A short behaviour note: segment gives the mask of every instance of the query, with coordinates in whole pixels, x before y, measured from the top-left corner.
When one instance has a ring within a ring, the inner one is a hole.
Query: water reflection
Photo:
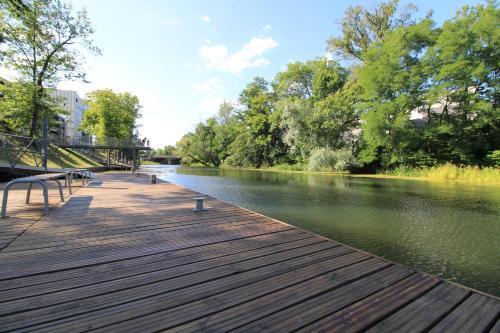
[[[157,173],[161,178],[240,206],[245,207],[412,267],[435,274],[496,295],[500,295],[500,252],[500,186],[468,185],[453,183],[436,183],[421,181],[360,178],[322,174],[287,173],[201,168],[174,168],[170,166],[154,167],[148,165],[147,170]]]

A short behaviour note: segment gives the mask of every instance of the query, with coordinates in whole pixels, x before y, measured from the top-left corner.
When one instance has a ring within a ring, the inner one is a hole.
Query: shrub
[[[500,167],[500,150],[494,150],[496,151],[492,151],[489,155],[488,153],[487,158],[492,164],[494,166]]]
[[[313,171],[345,171],[350,169],[356,165],[356,160],[350,148],[346,148],[335,150],[327,148],[315,148],[311,153],[309,160],[308,166],[308,170]]]

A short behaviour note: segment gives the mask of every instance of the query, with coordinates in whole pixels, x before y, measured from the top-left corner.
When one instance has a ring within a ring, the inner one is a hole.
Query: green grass
[[[379,173],[383,175],[403,177],[413,177],[426,179],[436,181],[458,181],[467,182],[490,183],[500,183],[500,168],[490,167],[479,168],[478,166],[458,166],[448,163],[444,165],[426,168],[400,167]]]
[[[80,168],[97,166],[101,166],[102,164],[85,155],[81,153],[76,152],[72,150],[63,148],[58,148],[57,151],[64,168]],[[19,165],[32,166],[36,166],[35,157],[38,161],[39,165],[41,157],[38,153],[34,157],[33,154],[25,153],[21,158],[18,163]],[[59,160],[55,154],[55,147],[51,147],[51,154],[48,158],[48,168],[61,168]],[[7,151],[0,149],[0,162],[8,163]]]
[[[487,183],[500,184],[500,168],[496,167],[487,167],[481,168],[477,166],[458,166],[451,164],[447,164],[439,166],[427,168],[401,167],[394,169],[380,172],[376,174],[356,174],[345,172],[338,172],[330,170],[309,171],[306,166],[301,164],[291,165],[284,164],[270,167],[256,168],[250,168],[246,167],[240,168],[225,166],[221,168],[262,171],[289,172],[295,172],[315,174],[332,174],[357,177],[386,178],[405,178],[436,181],[453,181],[473,183]]]
[[[142,160],[141,163],[143,165],[161,165],[161,163],[155,162],[154,161]]]

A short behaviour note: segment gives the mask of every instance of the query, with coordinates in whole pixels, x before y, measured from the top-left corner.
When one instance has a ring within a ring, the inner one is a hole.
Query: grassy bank
[[[447,164],[428,168],[422,168],[400,167],[392,170],[381,172],[380,174],[389,176],[422,178],[437,181],[454,181],[471,182],[500,183],[500,168],[489,167],[481,168],[474,166],[458,166],[451,164]]]
[[[314,174],[331,174],[358,177],[385,178],[414,179],[436,181],[452,181],[472,183],[481,183],[500,184],[500,168],[489,167],[481,168],[474,166],[457,166],[450,164],[446,164],[440,166],[424,168],[400,167],[392,170],[382,171],[376,174],[359,174],[344,172],[338,172],[329,170],[313,171],[309,171],[305,165],[280,165],[262,168],[239,168],[223,167],[229,169],[238,169],[259,171],[280,172],[296,172]]]
[[[52,154],[48,156],[48,164],[47,162],[49,168],[61,168],[60,162],[61,161],[65,168],[84,168],[96,166],[101,166],[102,164],[83,154],[69,149],[62,148],[58,148],[57,152],[60,158],[60,161],[58,157]],[[26,153],[21,158],[18,163],[19,165],[32,166],[36,166],[35,159],[32,154]],[[0,150],[0,163],[8,163],[8,159],[6,155],[7,152],[3,150]],[[40,155],[37,155],[36,158],[41,159]],[[53,152],[53,149],[50,150]],[[40,163],[40,159],[38,162]]]
[[[157,162],[146,160],[142,160],[141,163],[141,165],[160,165],[162,164]]]

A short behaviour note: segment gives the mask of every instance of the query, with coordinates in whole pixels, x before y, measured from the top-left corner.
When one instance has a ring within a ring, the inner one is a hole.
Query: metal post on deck
[[[47,171],[48,157],[48,120],[47,116],[43,116],[42,121],[42,144],[41,148],[42,152],[42,167],[46,169]]]
[[[137,167],[137,153],[136,149],[134,149],[132,150],[133,154],[133,171],[134,173]]]
[[[111,151],[109,148],[107,151],[107,167],[110,168],[111,160]]]

